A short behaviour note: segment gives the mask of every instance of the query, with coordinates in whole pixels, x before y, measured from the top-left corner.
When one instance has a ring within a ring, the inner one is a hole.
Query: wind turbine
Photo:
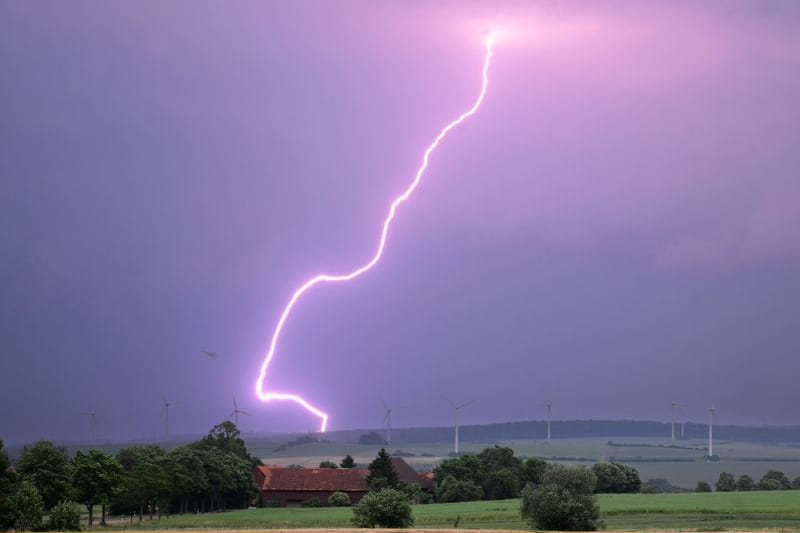
[[[392,412],[394,408],[390,407],[386,402],[382,400],[383,405],[386,413],[384,419],[387,423],[386,438],[387,447],[391,442],[391,418]]]
[[[177,401],[170,401],[165,398],[162,393],[162,403],[163,401],[162,415],[165,419],[164,432],[164,440],[167,441],[169,434],[169,410],[170,406],[177,405],[181,403]]]
[[[714,415],[716,410],[715,406],[708,409],[709,414],[708,437],[708,451],[709,449],[708,455],[710,461],[713,456],[713,427]]]
[[[457,457],[459,453],[459,418],[460,410],[465,407],[472,404],[476,400],[471,400],[467,402],[457,405],[453,402],[451,400],[447,399],[448,402],[454,410],[455,426],[455,439],[454,452]]]
[[[93,443],[95,439],[96,416],[96,412],[92,411],[90,412],[86,412],[80,413],[85,416],[89,416],[91,419],[91,438]]]
[[[552,403],[549,402],[545,405],[547,413],[547,442],[550,443],[551,441],[551,413]]]
[[[234,395],[233,402],[234,410],[227,416],[229,420],[232,416],[234,419],[234,424],[238,427],[238,415],[241,414],[245,415],[250,416],[250,413],[244,411],[239,409]]]
[[[675,407],[681,404],[678,402],[673,401],[672,403],[671,401],[671,440],[674,444],[675,440]]]

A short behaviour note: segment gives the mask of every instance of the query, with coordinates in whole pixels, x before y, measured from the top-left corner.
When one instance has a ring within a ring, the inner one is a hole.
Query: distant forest
[[[616,420],[569,420],[551,422],[551,438],[628,437],[642,437],[669,438],[671,433],[670,423],[650,421]],[[465,442],[483,442],[490,443],[501,440],[546,439],[546,421],[521,421],[460,427],[460,441]],[[725,440],[774,443],[800,443],[800,426],[739,426],[714,424],[714,440]],[[449,442],[453,440],[453,427],[424,427],[420,428],[392,428],[392,445]],[[361,435],[369,431],[383,431],[359,429],[360,430],[331,431],[325,435],[326,440],[357,443]],[[702,439],[707,437],[709,427],[705,424],[685,423],[684,428],[684,439]],[[680,440],[680,425],[676,422],[676,436]]]

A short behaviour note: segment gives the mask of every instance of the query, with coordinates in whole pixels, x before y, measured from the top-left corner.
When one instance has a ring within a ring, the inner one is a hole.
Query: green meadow
[[[800,530],[800,491],[776,491],[770,492],[718,493],[643,494],[603,495],[599,497],[602,516],[608,530],[698,530],[703,531],[776,529]],[[216,529],[350,528],[351,509],[347,508],[317,508],[313,509],[263,508],[201,515],[174,516],[144,523],[133,529]],[[415,528],[527,529],[527,525],[519,519],[519,500],[511,500],[440,504],[414,505]]]

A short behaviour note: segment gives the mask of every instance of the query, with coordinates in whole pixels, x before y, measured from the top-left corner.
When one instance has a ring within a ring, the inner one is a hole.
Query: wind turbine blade
[[[476,400],[471,400],[469,401],[464,403],[460,405],[455,407],[456,409],[460,409],[464,407],[468,406],[474,403],[475,401]]]
[[[233,402],[235,412],[238,408],[235,396],[233,396]]]
[[[251,415],[251,414],[247,412],[239,410],[238,413],[242,415],[252,416]]]
[[[227,417],[227,419],[230,419],[236,415],[236,411],[234,411],[230,413]]]

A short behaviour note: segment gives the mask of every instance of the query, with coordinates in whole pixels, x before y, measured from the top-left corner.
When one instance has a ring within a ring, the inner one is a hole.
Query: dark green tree
[[[7,456],[4,450],[4,443],[0,438],[0,531],[4,531],[14,526],[14,515],[13,508],[11,504],[11,498],[13,485],[15,476],[10,469],[10,464]]]
[[[356,467],[354,459],[350,454],[347,454],[342,460],[340,463],[341,468],[348,469]]]
[[[707,493],[712,491],[711,486],[708,482],[704,481],[699,481],[696,486],[695,491],[695,492],[702,493]]]
[[[479,453],[477,457],[484,464],[484,469],[488,472],[504,469],[508,469],[515,473],[522,465],[521,459],[515,457],[513,449],[496,445],[495,446],[486,448]]]
[[[105,525],[105,516],[106,506],[116,497],[123,486],[123,470],[119,462],[113,457],[98,450],[93,449],[86,453],[78,451],[72,461],[73,479],[73,486],[75,491],[76,499],[86,507],[89,513],[88,520],[89,527],[93,526],[93,506],[100,504],[102,509],[101,524]]]
[[[483,489],[475,484],[470,480],[460,480],[451,475],[439,483],[436,490],[435,497],[436,501],[440,503],[461,502],[482,500],[483,496]]]
[[[518,477],[510,468],[500,468],[489,473],[486,477],[483,488],[484,490],[484,497],[489,500],[494,500],[516,498],[519,496],[520,489]]]
[[[486,476],[486,471],[484,463],[475,455],[464,455],[459,457],[447,459],[441,462],[438,466],[434,468],[434,478],[437,484],[441,484],[446,479],[451,476],[458,480],[465,481],[470,481],[477,486],[482,487]]]
[[[391,461],[391,457],[384,448],[381,448],[376,457],[369,465],[369,473],[367,477],[367,482],[371,490],[380,490],[384,488],[393,488],[398,482],[398,475]]]
[[[755,490],[756,486],[755,482],[750,476],[745,474],[745,475],[740,476],[736,482],[736,491],[751,491]]]
[[[225,421],[213,427],[207,436],[202,439],[201,443],[209,447],[213,447],[233,454],[248,461],[253,460],[247,452],[245,442],[240,436],[240,431],[232,421]]]
[[[334,462],[329,460],[324,460],[319,463],[319,468],[337,469],[338,465]]]
[[[399,491],[392,489],[387,489],[376,492],[371,492],[364,496],[358,504],[353,507],[353,524],[361,528],[372,528],[376,527],[387,528],[407,528],[413,526],[414,521],[410,504],[406,495]]]
[[[36,529],[41,525],[44,514],[44,506],[43,499],[34,483],[30,479],[23,478],[12,497],[10,504],[13,510],[14,516],[14,526],[17,531],[27,531]]]
[[[619,463],[615,463],[625,477],[625,483],[622,492],[625,493],[636,493],[640,492],[642,483],[637,469],[628,465]]]
[[[152,520],[154,510],[162,508],[162,504],[168,500],[171,493],[171,476],[166,467],[166,452],[158,446],[153,445],[134,446],[121,450],[116,457],[123,470],[123,489],[114,502],[116,511],[132,512],[136,511],[141,521],[146,508]]]
[[[760,479],[758,486],[760,490],[787,490],[791,489],[791,483],[786,475],[782,471],[774,470],[770,470]]]
[[[617,464],[604,462],[605,463],[597,463],[592,466],[591,470],[597,478],[595,493],[624,493],[627,486],[627,477],[623,471]]]
[[[173,496],[177,499],[179,513],[189,512],[191,503],[193,512],[199,510],[200,504],[208,490],[209,482],[203,467],[203,457],[204,451],[191,447],[183,446],[170,451],[167,464],[172,487]]]
[[[792,482],[792,489],[799,490],[800,490],[800,476],[797,476]]]
[[[596,483],[596,477],[591,471],[583,467],[566,466],[558,464],[550,464],[542,477],[542,482],[538,487],[528,483],[522,492],[521,513],[523,519],[528,521],[532,528],[544,530],[579,531],[594,531],[603,525],[599,517],[599,506],[594,491]]]
[[[736,481],[733,475],[727,472],[722,472],[719,476],[718,480],[715,484],[716,491],[721,492],[730,492],[736,490]]]
[[[49,441],[39,441],[32,446],[24,448],[17,467],[18,475],[31,481],[37,488],[44,502],[45,509],[49,509],[61,500],[70,496],[71,488],[71,474],[70,465],[65,448],[55,446]]]
[[[523,465],[523,479],[521,483],[523,487],[528,483],[535,485],[541,484],[542,477],[546,468],[548,463],[544,460],[539,458],[528,458]]]

